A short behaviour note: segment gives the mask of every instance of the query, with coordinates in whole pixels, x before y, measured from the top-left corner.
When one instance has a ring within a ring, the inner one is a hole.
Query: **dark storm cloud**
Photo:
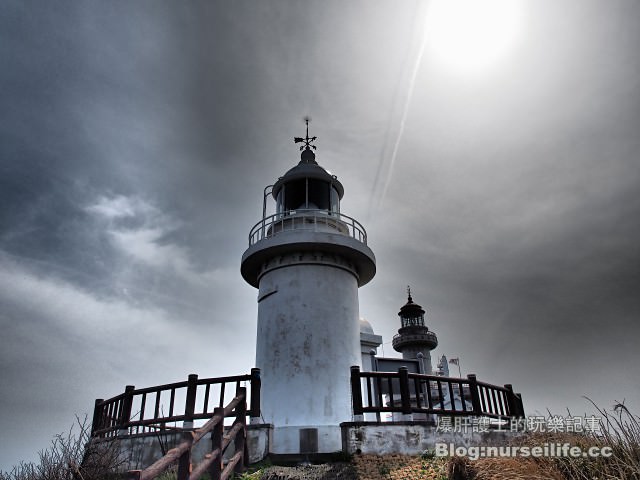
[[[441,341],[437,352],[460,357],[464,374],[474,369],[483,380],[512,384],[524,394],[526,408],[581,409],[580,394],[594,395],[603,406],[622,395],[637,405],[640,392],[624,368],[640,362],[633,344],[638,335],[639,199],[637,194],[640,111],[639,8],[635,2],[527,2],[525,37],[516,54],[494,76],[458,79],[424,56],[394,169],[389,169],[389,143],[394,141],[410,73],[422,35],[419,4],[358,2],[225,2],[4,2],[0,8],[0,105],[0,305],[2,388],[0,392],[1,428],[21,436],[13,451],[2,451],[2,468],[32,456],[98,397],[116,394],[128,383],[144,386],[182,379],[191,372],[207,376],[241,373],[253,366],[256,291],[242,282],[238,269],[249,229],[261,215],[262,189],[296,163],[298,153],[290,138],[303,132],[302,115],[313,115],[312,134],[319,137],[318,161],[338,175],[346,190],[342,211],[364,222],[379,265],[376,279],[361,291],[361,312],[388,341],[398,327],[396,314],[409,282]],[[383,203],[376,197],[390,174],[389,188]]]
[[[170,9],[139,5],[59,3],[55,5],[3,3],[2,20],[1,127],[2,177],[0,182],[2,271],[1,322],[4,332],[0,357],[3,372],[2,431],[20,431],[22,445],[3,453],[3,469],[21,458],[32,458],[54,433],[67,428],[75,413],[87,412],[95,397],[115,394],[125,382],[163,382],[165,378],[151,379],[155,370],[176,379],[200,369],[190,349],[206,353],[205,336],[198,338],[187,332],[177,337],[170,329],[211,323],[211,313],[218,312],[216,338],[229,344],[229,320],[242,325],[233,315],[235,294],[224,291],[227,277],[236,273],[241,244],[227,256],[235,218],[222,216],[228,198],[234,201],[228,165],[238,165],[228,154],[219,155],[214,142],[188,148],[192,104],[186,100],[199,94],[191,91],[189,70],[184,68],[182,52],[165,48],[175,37]],[[177,372],[154,352],[169,349],[186,359]],[[19,426],[26,417],[35,424],[48,424],[45,436]],[[202,230],[208,231],[207,248],[197,249]],[[215,134],[224,139],[234,136],[218,129]],[[225,298],[225,302],[211,297],[211,290]],[[166,342],[179,338],[182,343],[170,346]],[[223,345],[215,349],[223,355]]]

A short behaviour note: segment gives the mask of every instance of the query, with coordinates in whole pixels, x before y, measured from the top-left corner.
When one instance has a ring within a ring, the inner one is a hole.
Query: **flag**
[[[448,363],[451,364],[453,364],[459,366],[459,358],[451,358]]]

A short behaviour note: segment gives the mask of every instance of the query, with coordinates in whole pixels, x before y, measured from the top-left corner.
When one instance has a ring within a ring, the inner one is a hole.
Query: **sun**
[[[522,0],[431,0],[427,11],[426,32],[427,55],[447,67],[460,72],[475,73],[496,66],[514,49],[522,29]]]

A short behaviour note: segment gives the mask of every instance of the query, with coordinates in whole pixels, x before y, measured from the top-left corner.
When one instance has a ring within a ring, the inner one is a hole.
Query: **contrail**
[[[384,201],[391,179],[397,156],[399,147],[404,131],[409,108],[411,102],[418,73],[421,63],[428,37],[427,20],[428,9],[425,9],[422,40],[414,63],[404,104],[398,132],[390,158],[388,171],[384,185],[379,199],[378,206],[380,207]]]

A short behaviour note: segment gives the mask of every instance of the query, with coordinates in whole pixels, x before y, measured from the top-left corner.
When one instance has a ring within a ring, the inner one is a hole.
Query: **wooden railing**
[[[208,473],[211,480],[224,480],[243,470],[247,463],[246,446],[246,416],[260,418],[260,393],[261,387],[260,370],[254,367],[249,375],[202,379],[190,374],[187,381],[140,389],[128,385],[123,393],[107,400],[96,399],[93,418],[92,438],[98,441],[122,436],[155,434],[159,431],[174,431],[182,435],[182,441],[157,461],[145,469],[128,471],[131,480],[152,480],[178,462],[177,480],[197,479]],[[213,450],[196,466],[192,465],[192,448],[210,432]],[[234,445],[234,453],[223,468],[223,455],[232,441]],[[247,388],[240,384],[250,382],[250,408],[247,412]],[[225,434],[224,419],[233,416],[234,421]],[[235,397],[225,405],[225,397],[234,386]],[[194,429],[195,420],[207,420],[200,428]],[[170,426],[176,422],[182,422],[182,426]],[[164,414],[165,404],[169,410]]]
[[[514,392],[511,385],[497,386],[478,381],[475,375],[468,375],[467,379],[409,373],[407,367],[402,367],[396,372],[361,372],[359,366],[352,366],[351,371],[352,403],[354,416],[357,421],[363,419],[365,413],[397,412],[407,416],[415,413],[428,414],[478,416],[495,418],[524,417],[524,412],[521,395]]]
[[[178,462],[177,480],[196,480],[208,473],[211,480],[226,480],[234,473],[241,473],[244,469],[247,457],[245,453],[246,433],[246,387],[239,387],[236,396],[226,407],[215,407],[212,418],[197,430],[183,432],[184,439],[178,446],[168,451],[162,458],[143,470],[132,470],[128,472],[128,480],[152,480],[166,471],[174,464]],[[191,460],[192,448],[211,431],[212,451],[198,464],[192,467]],[[225,451],[232,441],[234,442],[234,454],[223,468],[222,458]],[[236,419],[228,432],[224,436],[224,418],[234,415]]]
[[[251,374],[247,375],[213,378],[199,379],[197,375],[189,375],[187,381],[139,389],[127,385],[125,392],[106,400],[100,399],[95,400],[92,429],[92,437],[102,438],[135,434],[143,434],[173,428],[170,423],[183,422],[181,427],[192,428],[195,420],[210,420],[216,408],[225,407],[225,396],[230,392],[237,393],[243,382],[250,382],[251,391],[249,415],[253,417],[260,417],[260,372],[257,368],[251,370]]]

